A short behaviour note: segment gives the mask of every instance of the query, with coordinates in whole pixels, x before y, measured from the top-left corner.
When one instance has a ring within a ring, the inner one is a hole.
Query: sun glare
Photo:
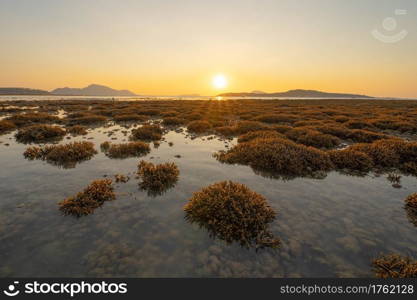
[[[218,89],[222,89],[227,87],[228,83],[227,78],[223,75],[219,74],[219,75],[214,76],[212,82],[214,88]]]

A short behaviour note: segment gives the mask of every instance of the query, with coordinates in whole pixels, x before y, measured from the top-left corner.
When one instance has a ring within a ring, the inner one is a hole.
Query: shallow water
[[[62,140],[62,143],[85,139],[94,142],[99,153],[89,161],[78,164],[74,169],[63,169],[41,161],[27,161],[22,154],[28,145],[14,143],[13,133],[0,137],[0,276],[53,277],[109,276],[116,277],[301,277],[353,277],[372,276],[370,262],[377,254],[391,252],[415,256],[417,248],[417,229],[407,218],[403,200],[410,194],[417,191],[417,178],[403,176],[401,189],[394,189],[384,176],[353,177],[332,172],[324,179],[299,178],[289,181],[265,178],[254,173],[249,167],[221,164],[212,157],[212,153],[234,144],[217,139],[197,138],[192,140],[183,133],[169,132],[160,146],[145,157],[120,160],[108,158],[98,150],[102,141],[122,142],[128,139],[121,132],[125,128],[113,127],[90,130],[88,136]],[[271,227],[273,233],[283,241],[279,250],[246,250],[235,244],[229,245],[220,240],[212,240],[206,231],[184,221],[183,207],[194,192],[203,187],[222,180],[231,180],[245,184],[255,191],[265,196],[278,215]],[[61,215],[57,203],[81,190],[93,180],[105,177],[112,178],[117,173],[131,176],[130,182],[116,185],[117,200],[106,203],[91,215],[79,218]],[[161,196],[153,197],[138,188],[138,182],[134,175],[140,158],[156,163],[170,161],[176,162],[181,172],[178,184]],[[112,129],[120,129],[110,137],[106,134]],[[175,143],[171,148],[167,142]]]

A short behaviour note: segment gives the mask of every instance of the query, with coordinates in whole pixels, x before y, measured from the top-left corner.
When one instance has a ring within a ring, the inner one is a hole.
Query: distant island
[[[0,95],[47,95],[70,96],[126,96],[136,96],[136,94],[128,90],[116,90],[106,86],[94,84],[92,84],[84,88],[71,88],[67,87],[63,88],[57,88],[50,92],[44,90],[25,88],[8,87],[0,88]]]
[[[226,97],[285,97],[308,98],[374,98],[369,96],[356,94],[335,93],[321,92],[323,91],[309,90],[298,89],[294,90],[290,90],[285,92],[267,93],[259,91],[255,91],[247,93],[244,92],[240,93],[226,93],[220,94],[217,96]]]
[[[35,89],[23,88],[9,87],[5,87],[7,88],[0,88],[0,95],[49,95],[51,94],[47,91]]]
[[[94,84],[92,84],[84,88],[71,88],[67,87],[63,88],[58,88],[50,92],[54,95],[71,96],[136,96],[136,94],[128,90],[116,90],[106,86]]]

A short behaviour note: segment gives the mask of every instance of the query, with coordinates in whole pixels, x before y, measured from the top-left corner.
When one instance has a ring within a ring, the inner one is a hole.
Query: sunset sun
[[[217,74],[219,75],[214,76],[212,80],[212,84],[214,88],[219,89],[223,89],[227,87],[228,86],[228,82],[227,78],[223,75],[221,74]]]

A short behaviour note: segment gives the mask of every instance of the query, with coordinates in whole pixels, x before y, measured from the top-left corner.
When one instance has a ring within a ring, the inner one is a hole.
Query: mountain
[[[49,95],[51,94],[47,91],[35,89],[23,88],[8,87],[4,88],[0,88],[0,95]]]
[[[177,97],[199,97],[202,95],[195,93],[191,94],[185,94],[177,95]]]
[[[76,96],[135,96],[137,95],[128,90],[116,90],[102,85],[92,84],[84,88],[71,88],[67,87],[63,88],[58,88],[50,92],[55,95]]]
[[[355,94],[333,93],[321,92],[323,91],[309,90],[297,89],[295,90],[290,90],[285,92],[269,93],[262,93],[264,92],[256,93],[253,92],[249,93],[224,93],[217,96],[225,97],[283,97],[306,98],[374,98],[368,96]]]
[[[257,94],[266,94],[266,92],[258,90],[255,90],[250,93]]]

